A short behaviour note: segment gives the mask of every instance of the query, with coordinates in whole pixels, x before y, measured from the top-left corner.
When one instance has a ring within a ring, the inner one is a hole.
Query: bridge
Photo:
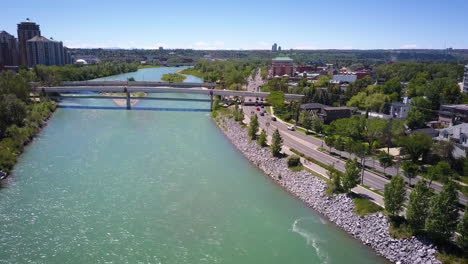
[[[62,86],[50,87],[41,86],[37,83],[32,83],[35,91],[47,95],[51,93],[57,93],[60,95],[50,95],[50,97],[67,98],[82,98],[105,99],[122,99],[126,100],[127,109],[131,109],[131,99],[146,100],[164,100],[187,101],[203,101],[210,102],[212,107],[213,100],[213,96],[217,95],[221,96],[250,97],[266,98],[271,93],[267,92],[262,92],[240,91],[215,89],[217,85],[213,83],[196,83],[184,82],[174,83],[168,82],[134,81],[75,81],[71,82],[62,82]],[[155,97],[151,96],[141,97],[132,97],[131,94],[135,92],[156,93],[174,93],[197,94],[209,95],[210,99],[180,98]],[[81,95],[79,96],[71,96],[61,95],[64,93],[82,93],[84,92],[109,93],[124,93],[126,96]],[[292,94],[285,94],[285,100],[300,100],[304,95]]]

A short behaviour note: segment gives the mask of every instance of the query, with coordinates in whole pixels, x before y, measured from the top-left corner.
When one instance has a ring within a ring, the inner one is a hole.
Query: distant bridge
[[[214,89],[217,85],[213,83],[167,82],[130,81],[129,81],[76,81],[72,82],[62,82],[62,86],[52,87],[43,87],[36,83],[32,83],[36,92],[47,94],[50,93],[59,93],[59,98],[83,98],[106,99],[125,99],[127,104],[127,109],[131,109],[131,99],[146,100],[164,100],[187,101],[204,101],[213,103],[213,95],[228,96],[266,98],[271,93],[267,92],[255,92],[245,91],[223,90]],[[131,97],[132,92],[159,93],[174,93],[197,94],[204,94],[210,96],[210,99],[173,98],[149,97]],[[80,93],[82,92],[117,93],[125,93],[127,96],[97,96],[91,95],[65,96],[61,93]],[[304,95],[292,94],[285,94],[285,100],[300,100]]]

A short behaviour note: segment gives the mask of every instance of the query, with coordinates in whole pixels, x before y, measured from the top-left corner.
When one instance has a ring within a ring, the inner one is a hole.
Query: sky
[[[284,49],[397,49],[404,48],[441,49],[448,47],[468,49],[468,0],[335,0],[331,1],[319,0],[274,1],[252,0],[221,1],[209,0],[171,0],[167,1],[151,0],[25,0],[5,1],[0,4],[0,29],[17,36],[17,24],[29,18],[40,25],[43,36],[64,42],[66,46],[73,48],[136,48],[153,49],[162,46],[166,48],[217,49],[271,49],[272,43],[277,43]]]

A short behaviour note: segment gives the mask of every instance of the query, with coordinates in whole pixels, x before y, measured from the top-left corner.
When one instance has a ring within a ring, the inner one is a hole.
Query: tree
[[[258,139],[258,141],[257,141],[260,146],[263,147],[267,146],[267,134],[265,130],[262,130]]]
[[[331,153],[331,149],[334,145],[335,140],[335,136],[328,136],[324,138],[325,143],[329,148],[329,150]]]
[[[394,164],[393,157],[393,156],[386,152],[380,152],[377,157],[378,160],[380,164],[384,169],[384,173],[383,171],[384,175],[385,173],[386,168],[391,166]]]
[[[409,183],[410,187],[411,185],[411,179],[415,178],[416,177],[418,172],[419,166],[411,161],[404,161],[401,167],[406,178],[407,176]]]
[[[273,134],[271,148],[273,156],[278,157],[281,155],[281,151],[283,140],[280,134],[278,129],[277,128]]]
[[[404,152],[410,155],[411,159],[414,163],[417,163],[419,159],[427,154],[431,148],[432,144],[432,139],[427,136],[426,134],[422,133],[415,133],[408,136],[404,136],[399,138],[399,144],[402,148]]]
[[[280,91],[272,91],[268,96],[266,99],[272,106],[276,108],[284,105],[285,98],[284,96],[284,92]]]
[[[327,186],[327,193],[333,193],[335,194],[340,193],[344,190],[343,189],[341,182],[342,174],[340,171],[336,170],[334,166],[332,166],[328,169],[327,173],[329,177],[330,181],[328,181]]]
[[[308,130],[309,130],[312,128],[313,120],[312,114],[308,111],[301,111],[299,121],[302,126],[303,127]]]
[[[429,212],[428,211],[429,206],[433,193],[424,180],[418,182],[413,190],[410,194],[408,209],[406,214],[408,222],[411,228],[415,231],[419,231],[423,229]]]
[[[407,118],[407,124],[410,129],[415,129],[422,128],[426,127],[426,121],[424,115],[421,111],[412,108],[408,113]]]
[[[369,145],[368,143],[355,142],[351,142],[350,145],[351,145],[350,148],[351,152],[355,154],[356,156],[360,158],[361,168],[361,184],[365,183],[364,182],[365,159],[368,153]]]
[[[312,119],[312,129],[317,133],[322,133],[324,129],[324,126],[322,121],[319,117],[315,115]]]
[[[342,179],[341,179],[343,191],[346,193],[350,193],[352,188],[356,187],[359,182],[360,176],[360,170],[358,161],[355,159],[348,159],[346,162],[345,168],[345,172],[346,173],[342,174]]]
[[[462,248],[465,253],[468,254],[468,214],[466,211],[461,221],[458,226],[457,230],[460,235],[457,240],[458,245]]]
[[[244,114],[242,109],[238,107],[237,103],[236,102],[233,113],[234,119],[234,120],[238,122],[242,122],[244,119]]]
[[[15,125],[19,126],[22,125],[23,121],[26,116],[27,112],[27,108],[25,103],[19,99],[13,94],[8,94],[4,95],[0,95],[0,137],[1,137],[9,125]]]
[[[251,140],[255,140],[257,136],[257,134],[259,127],[258,116],[255,114],[254,114],[251,119],[249,125],[248,133],[249,137]]]
[[[441,161],[436,164],[436,165],[429,168],[428,173],[428,177],[430,180],[430,184],[432,184],[432,181],[435,180],[441,181],[443,183],[447,183],[452,176],[453,172],[451,168],[449,163],[445,161]]]
[[[447,141],[445,141],[441,140],[436,142],[433,146],[432,151],[433,152],[442,158],[443,160],[448,161],[452,164],[453,164],[454,158],[453,156],[453,152],[455,148],[455,142],[451,139]]]
[[[384,202],[385,208],[391,217],[397,216],[402,209],[403,204],[405,200],[405,185],[403,177],[398,174],[391,179],[390,183],[386,184],[384,190]]]
[[[457,207],[458,199],[457,193],[454,182],[450,182],[445,184],[441,192],[433,197],[430,203],[429,209],[429,213],[425,224],[425,228],[430,237],[436,241],[441,242],[449,240],[452,236],[457,226],[458,216],[458,211]]]

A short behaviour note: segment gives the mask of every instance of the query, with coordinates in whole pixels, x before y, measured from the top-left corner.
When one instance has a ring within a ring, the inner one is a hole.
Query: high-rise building
[[[277,51],[277,43],[274,43],[272,46],[272,51]]]
[[[278,51],[281,51],[282,49],[280,45],[278,48]]]
[[[29,61],[28,57],[27,46],[27,41],[31,39],[36,36],[41,36],[40,27],[36,23],[32,22],[27,19],[27,21],[22,23],[18,24],[18,30],[17,28],[18,33],[19,51],[20,53],[21,65],[28,65],[28,61]]]
[[[468,93],[468,65],[465,65],[464,78],[463,87],[463,91],[464,93]]]
[[[58,41],[51,40],[41,36],[36,36],[31,39],[27,41],[27,46],[28,66],[31,67],[38,64],[47,65],[63,65],[71,63],[71,59],[68,50],[64,48],[62,42]]]
[[[16,38],[12,35],[4,31],[0,31],[0,65],[7,66],[17,66],[19,63],[19,58],[18,43]]]

